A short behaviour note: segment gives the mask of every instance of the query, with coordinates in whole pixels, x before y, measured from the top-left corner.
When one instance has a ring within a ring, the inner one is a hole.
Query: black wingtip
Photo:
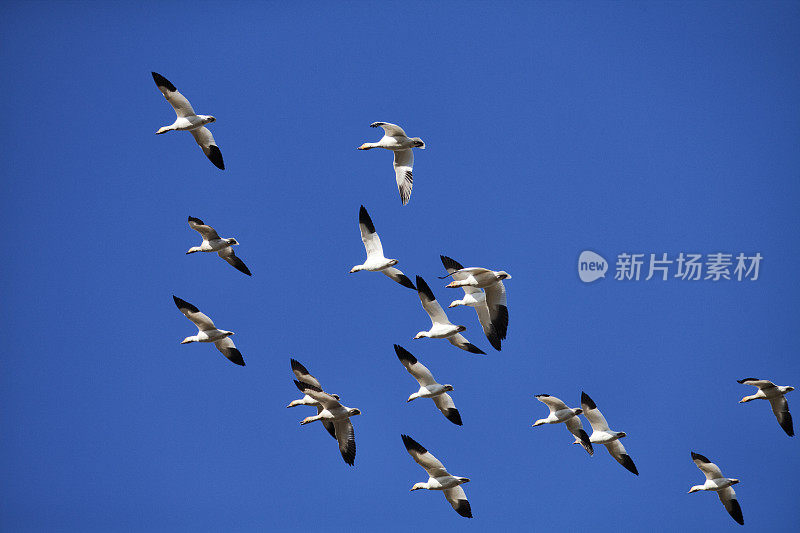
[[[207,156],[210,161],[219,169],[224,170],[225,168],[223,158],[220,149],[215,145],[211,145],[208,152]]]
[[[359,212],[359,223],[364,225],[367,229],[369,233],[375,233],[376,231],[373,223],[365,207],[361,204]]]
[[[309,374],[308,369],[307,371],[306,367],[296,360],[292,358],[290,360],[291,368],[293,372],[298,372],[302,374]]]
[[[204,225],[204,222],[200,219],[195,217],[189,216],[188,218],[188,222],[193,222],[200,225]]]
[[[424,294],[427,299],[431,301],[436,299],[430,288],[423,278],[418,275],[416,277],[416,286],[418,293]]]
[[[744,525],[744,523],[742,511],[737,499],[731,499],[730,502],[730,506],[729,513],[732,518],[741,525]]]
[[[181,310],[185,309],[191,312],[199,312],[198,308],[190,303],[174,295],[173,294],[173,298],[176,305]]]
[[[447,256],[441,255],[440,254],[440,258],[445,269],[449,272],[452,270],[455,271],[460,270],[464,267],[460,263]]]
[[[455,425],[462,426],[462,420],[459,411],[455,408],[449,408],[445,414],[446,418]]]
[[[490,343],[493,348],[498,351],[501,351],[501,341],[495,330],[493,329],[491,333],[486,335],[486,336]]]
[[[370,123],[370,127],[375,128],[379,127],[384,124],[386,124],[383,122],[375,122],[371,124]]]
[[[228,348],[224,354],[230,361],[237,365],[241,366],[245,366],[245,361],[244,363],[243,357],[239,350],[235,348]]]
[[[469,352],[475,354],[479,354],[486,355],[486,353],[474,345],[470,343],[468,343],[462,348]]]
[[[397,279],[397,282],[403,286],[414,290],[418,290],[417,289],[408,277],[404,275],[399,275]]]
[[[496,313],[493,313],[492,320],[492,325],[500,339],[502,340],[506,339],[509,320],[508,308],[504,305],[498,305]]]
[[[551,397],[549,396],[551,395],[542,393],[543,394],[539,394],[533,395],[537,398],[544,397]]]
[[[588,410],[596,409],[596,405],[594,401],[584,392],[582,390],[581,397],[581,404],[585,404],[588,408]]]
[[[629,471],[638,476],[639,474],[637,469],[633,461],[629,455],[623,454],[620,462],[624,468],[625,468]]]
[[[301,382],[297,380],[293,380],[296,386],[300,391],[305,393],[306,389],[311,390],[317,392],[321,392],[323,391],[319,388],[309,383]]]
[[[176,92],[177,90],[171,82],[161,75],[155,72],[151,72],[153,78],[157,86],[166,88],[169,92]]]
[[[792,437],[794,436],[793,423],[792,418],[790,412],[787,411],[783,413],[783,419],[778,423],[788,436]]]
[[[691,456],[693,460],[697,460],[701,461],[705,463],[713,463],[708,458],[703,455],[693,452],[691,452]]]
[[[394,348],[397,355],[400,361],[407,362],[412,365],[417,363],[419,361],[413,355],[400,345],[394,344]]]
[[[406,449],[410,452],[410,451],[414,451],[420,454],[424,454],[427,453],[427,449],[426,449],[412,438],[408,435],[402,434],[401,436]]]
[[[737,383],[742,384],[743,384],[748,381],[755,381],[759,380],[759,378],[747,377],[749,378],[744,378],[740,380],[737,380]]]
[[[471,510],[470,503],[466,500],[458,500],[457,504],[454,508],[457,513],[462,516],[468,518],[472,518],[473,516]]]

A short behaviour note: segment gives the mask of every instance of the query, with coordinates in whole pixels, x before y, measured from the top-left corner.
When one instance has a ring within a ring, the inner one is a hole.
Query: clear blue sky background
[[[753,390],[734,381],[750,375],[800,387],[798,348],[798,201],[800,197],[800,4],[787,2],[443,3],[5,3],[0,8],[2,222],[5,248],[0,312],[5,340],[0,375],[0,528],[7,531],[61,531],[448,530],[722,531],[737,528],[714,494],[686,494],[703,477],[688,455],[694,449],[742,481],[736,488],[749,530],[798,531],[799,441],[782,433],[766,402],[736,404]],[[502,352],[491,350],[471,309],[453,309],[449,315],[488,356],[473,356],[439,340],[410,340],[430,324],[415,293],[373,273],[347,274],[364,256],[356,219],[361,203],[369,209],[387,252],[408,275],[423,275],[445,305],[462,292],[444,288],[439,253],[469,264],[508,270],[510,327]],[[596,250],[612,261],[619,252],[760,252],[764,257],[758,281],[579,282],[575,260],[582,249]],[[354,419],[358,449],[355,468],[347,467],[323,428],[297,425],[312,409],[283,407],[299,395],[291,381],[289,358],[294,356],[362,415]],[[639,478],[627,472],[601,448],[589,458],[561,426],[530,427],[548,411],[532,394],[548,392],[576,406],[583,389],[596,401],[640,469]],[[169,78],[200,112],[218,117],[211,127],[228,169],[214,169],[187,133],[153,134],[175,116],[149,76],[152,69]],[[454,474],[472,478],[465,488],[476,518],[459,518],[439,493],[407,491],[426,475],[405,452],[399,434],[408,433],[438,456]],[[417,152],[411,203],[401,207],[388,152],[354,149],[381,136],[371,121],[397,122],[429,147]],[[394,356],[393,342],[408,348],[444,383],[451,383],[465,425],[453,426],[427,400],[405,403],[416,384]],[[211,345],[178,345],[194,329],[172,303],[172,293],[197,305],[234,336],[248,366],[232,366]],[[212,255],[183,253],[200,240],[185,222],[191,214],[241,242],[236,251],[255,274],[249,279]],[[787,396],[800,427],[800,391]]]

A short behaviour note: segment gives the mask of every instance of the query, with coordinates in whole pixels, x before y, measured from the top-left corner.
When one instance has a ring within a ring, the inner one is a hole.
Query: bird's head
[[[453,386],[449,384],[445,384],[443,388],[443,391],[447,392],[454,391],[454,387]]]
[[[361,415],[361,411],[359,409],[355,408],[351,408],[348,412],[350,417],[351,416]]]
[[[503,271],[499,271],[496,275],[497,275],[498,279],[502,280],[505,279],[511,279],[511,277],[507,272]]]
[[[419,331],[413,338],[414,340],[426,337],[429,337],[428,332],[424,331]]]
[[[738,483],[741,481],[738,479],[730,479],[730,484],[733,485]]]
[[[206,124],[215,122],[216,120],[217,119],[213,116],[205,116],[204,118]]]
[[[459,326],[458,324],[457,329],[458,332],[462,332],[466,330],[467,329],[466,326],[460,325]]]
[[[389,266],[393,266],[397,264],[398,264],[399,260],[395,259],[391,259],[389,262]]]
[[[182,341],[181,340],[180,344],[186,344],[190,343],[194,341],[193,337],[187,337]]]
[[[239,245],[239,242],[234,238],[228,238],[226,240],[229,245]]]
[[[413,491],[427,488],[424,483],[417,483],[409,490],[412,491]]]

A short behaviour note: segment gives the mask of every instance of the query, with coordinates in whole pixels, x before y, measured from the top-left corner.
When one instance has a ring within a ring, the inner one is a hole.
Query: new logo
[[[590,283],[600,278],[604,278],[608,268],[608,263],[603,257],[596,253],[591,251],[586,250],[580,253],[578,261],[578,274],[581,280],[586,283]]]

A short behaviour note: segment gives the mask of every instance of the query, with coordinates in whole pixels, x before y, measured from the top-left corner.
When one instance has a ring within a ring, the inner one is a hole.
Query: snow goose
[[[218,350],[227,358],[234,363],[241,366],[246,366],[241,354],[229,337],[235,332],[217,329],[212,320],[193,305],[173,295],[174,302],[183,314],[198,327],[198,334],[193,336],[186,337],[180,344],[185,344],[193,342],[213,342]]]
[[[359,150],[367,150],[378,147],[394,151],[394,167],[398,189],[401,197],[402,204],[406,205],[409,201],[413,184],[412,170],[414,159],[412,148],[425,148],[425,143],[418,137],[408,138],[402,128],[396,125],[384,122],[375,122],[369,126],[374,128],[379,127],[384,128],[385,134],[377,143],[365,143],[358,147]]]
[[[783,394],[794,390],[794,387],[788,386],[776,386],[771,381],[754,378],[746,378],[741,380],[737,380],[738,383],[756,386],[759,390],[753,395],[743,397],[739,403],[745,403],[757,399],[765,399],[769,400],[772,410],[782,429],[790,436],[794,436],[792,417],[789,411],[788,403]]]
[[[465,268],[455,269],[451,272],[448,267],[448,276],[439,277],[443,279],[452,276],[454,281],[448,284],[447,288],[468,287],[479,289],[484,289],[486,304],[489,310],[491,323],[495,330],[497,336],[502,340],[506,338],[508,322],[508,312],[506,291],[502,280],[512,278],[506,271],[493,271],[488,269],[476,267]]]
[[[364,206],[362,205],[359,212],[359,226],[361,235],[361,239],[365,247],[367,255],[366,261],[363,264],[354,266],[350,271],[351,274],[362,270],[373,271],[379,271],[383,273],[388,277],[407,288],[416,289],[408,277],[403,274],[399,269],[393,268],[399,261],[396,259],[388,259],[384,256],[381,242],[371,219]]]
[[[725,508],[733,519],[738,523],[742,525],[744,524],[742,512],[732,485],[739,483],[739,479],[728,478],[723,476],[719,467],[704,456],[695,452],[691,452],[691,456],[694,462],[700,470],[704,473],[706,480],[703,485],[695,485],[690,488],[689,493],[700,491],[716,491]]]
[[[446,470],[441,462],[416,441],[407,435],[401,435],[402,439],[407,451],[417,463],[425,469],[429,476],[428,482],[416,483],[410,490],[412,491],[422,489],[443,491],[446,499],[457,513],[463,517],[472,518],[471,508],[464,491],[460,485],[469,482],[470,478],[452,476]]]
[[[322,390],[322,388],[318,380],[312,376],[304,366],[294,359],[290,359],[291,368],[297,380],[302,383],[306,383],[314,386]],[[324,409],[320,403],[307,394],[304,394],[303,398],[293,401],[285,407],[289,408],[301,405],[312,406],[317,408],[317,414],[320,414]],[[333,438],[336,438],[335,429],[333,423],[329,420],[323,419],[321,421],[324,427]],[[335,394],[329,394],[337,400],[339,400],[339,396]]]
[[[538,394],[534,396],[541,402],[548,406],[550,412],[547,418],[536,420],[532,426],[534,427],[545,424],[555,424],[564,422],[570,432],[589,454],[593,456],[593,448],[588,435],[582,427],[582,425],[577,417],[583,410],[579,408],[570,408],[561,400],[548,394]]]
[[[348,465],[353,466],[356,453],[356,446],[354,436],[354,429],[349,417],[362,414],[359,409],[345,407],[334,396],[324,392],[318,387],[309,383],[305,383],[295,380],[295,384],[299,390],[321,404],[323,408],[317,415],[305,418],[300,424],[304,425],[317,420],[326,420],[332,422],[342,458]]]
[[[632,459],[626,452],[625,448],[619,441],[619,439],[626,436],[626,432],[621,432],[611,431],[604,417],[597,407],[594,401],[584,392],[581,393],[581,407],[583,416],[588,420],[593,430],[589,438],[590,442],[594,444],[600,443],[605,445],[610,454],[625,468],[636,475],[640,475]]]
[[[186,252],[187,255],[197,252],[216,252],[223,259],[235,268],[246,275],[251,276],[251,272],[241,259],[236,256],[231,246],[240,244],[235,238],[231,238],[221,239],[213,227],[204,224],[201,219],[189,216],[188,219],[189,226],[201,234],[203,240],[200,246],[192,247]]]
[[[173,130],[190,131],[198,144],[211,162],[218,168],[224,170],[224,164],[221,152],[216,144],[212,135],[205,125],[216,121],[215,117],[207,115],[196,115],[189,102],[175,87],[171,82],[156,72],[152,72],[152,76],[156,84],[166,99],[175,110],[177,117],[174,123],[169,126],[161,127],[155,134],[162,134]]]
[[[410,353],[402,347],[395,343],[394,348],[399,359],[408,372],[419,382],[420,386],[418,391],[410,395],[407,401],[408,402],[418,398],[431,398],[437,407],[444,415],[448,420],[457,425],[462,426],[462,421],[459,412],[456,408],[452,398],[446,393],[455,389],[451,384],[438,384],[432,374],[426,366],[421,363]]]
[[[486,295],[483,290],[470,286],[462,286],[465,293],[463,300],[455,300],[447,307],[452,308],[458,306],[469,306],[474,308],[478,316],[479,321],[487,338],[492,346],[497,350],[501,350],[501,340],[496,327],[492,324],[491,317],[486,301]],[[464,268],[462,265],[448,256],[440,255],[440,258],[447,272],[456,280],[466,279],[466,274],[459,274],[458,271]],[[505,320],[507,326],[507,308],[503,305]],[[503,313],[498,309],[497,317],[500,317]]]
[[[416,280],[417,291],[423,307],[431,319],[432,323],[430,330],[418,332],[414,339],[426,337],[431,338],[447,338],[454,346],[472,353],[479,354],[486,354],[484,352],[472,344],[464,337],[459,333],[466,330],[466,327],[462,325],[453,325],[449,320],[440,305],[436,300],[430,288],[423,278],[417,275]]]

